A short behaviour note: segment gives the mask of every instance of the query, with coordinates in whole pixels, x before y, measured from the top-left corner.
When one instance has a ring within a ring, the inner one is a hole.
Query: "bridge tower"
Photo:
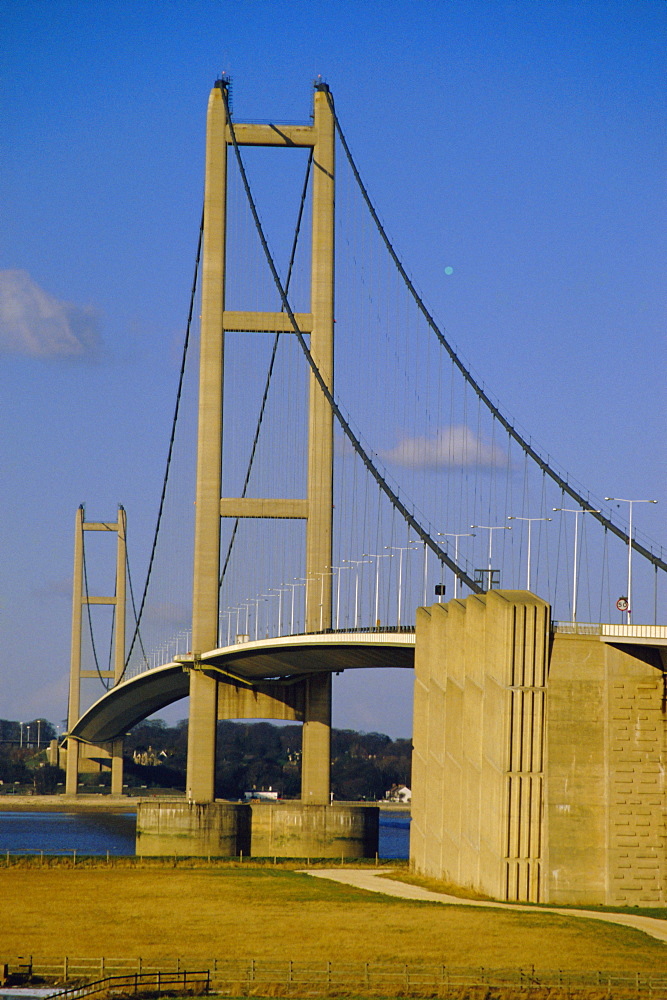
[[[310,335],[310,351],[329,389],[333,389],[334,243],[334,120],[327,84],[315,84],[313,126],[235,124],[231,130],[228,118],[228,82],[219,79],[210,94],[208,108],[204,215],[198,437],[192,639],[194,666],[190,675],[190,703],[187,790],[191,802],[204,803],[214,801],[216,733],[220,681],[197,669],[197,655],[218,646],[220,551],[220,517],[300,518],[306,520],[306,630],[315,632],[331,626],[331,564],[333,490],[333,412],[311,372],[310,376],[307,497],[299,499],[222,498],[223,395],[225,331],[293,333],[288,316],[283,312],[230,311],[225,308],[227,153],[235,138],[238,145],[313,148],[311,299],[309,313],[295,316],[301,331]],[[319,806],[329,802],[330,774],[331,675],[309,675],[303,682],[302,802]]]
[[[86,522],[83,504],[76,511],[74,557],[70,680],[68,706],[68,734],[80,717],[81,683],[82,679],[102,677],[118,683],[122,676],[125,664],[126,571],[126,511],[119,505],[116,522]],[[86,605],[113,605],[115,609],[114,620],[114,670],[82,670],[81,655],[82,621]],[[84,567],[84,531],[116,532],[117,537],[115,596],[90,596],[86,589]],[[66,794],[77,795],[79,772],[90,752],[75,739],[67,735]],[[123,773],[122,739],[116,739],[106,746],[94,747],[92,751],[111,759],[111,795],[122,795]]]

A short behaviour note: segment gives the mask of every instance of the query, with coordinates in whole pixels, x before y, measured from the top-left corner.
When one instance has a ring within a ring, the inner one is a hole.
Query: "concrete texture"
[[[199,803],[166,799],[141,800],[137,805],[136,856],[210,856],[223,857],[250,856],[251,806],[240,804],[214,803]]]
[[[473,888],[500,899],[539,901],[542,875],[542,819],[544,707],[549,624],[548,606],[542,600],[524,592],[492,591],[487,594],[418,609],[413,740],[411,862],[416,871]]]
[[[379,809],[372,806],[351,806],[347,804],[317,805],[305,805],[299,802],[255,802],[251,804],[252,814],[251,851],[253,857],[273,857],[374,858],[378,850]]]
[[[667,732],[664,693],[665,676],[659,646],[650,646],[650,637],[631,643],[607,636],[603,629],[552,631],[548,605],[528,592],[492,591],[486,594],[418,610],[417,620],[411,855],[413,870],[508,901],[657,906],[666,902],[665,748]]]
[[[375,807],[340,804],[325,806],[303,804],[299,802],[197,803],[171,799],[140,800],[137,806],[136,852],[138,856],[182,856],[255,857],[352,858],[375,857],[378,849],[379,810]]]

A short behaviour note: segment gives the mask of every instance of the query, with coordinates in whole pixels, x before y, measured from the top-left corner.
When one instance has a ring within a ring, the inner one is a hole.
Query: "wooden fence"
[[[126,981],[126,992],[164,992],[169,984],[169,992],[208,991],[232,997],[247,996],[309,996],[446,997],[479,991],[482,997],[494,989],[501,996],[527,998],[541,994],[556,998],[611,998],[621,1000],[649,997],[655,1000],[667,1000],[667,966],[664,973],[603,971],[585,972],[528,968],[497,969],[413,963],[364,963],[276,961],[260,959],[156,960],[100,958],[94,959],[65,956],[51,959],[32,956],[5,957],[0,955],[11,981],[54,982],[54,994],[60,992],[60,1000],[70,1000],[87,992],[81,987],[115,979]],[[205,973],[184,971],[193,968],[205,968]],[[68,982],[73,987],[62,993]]]

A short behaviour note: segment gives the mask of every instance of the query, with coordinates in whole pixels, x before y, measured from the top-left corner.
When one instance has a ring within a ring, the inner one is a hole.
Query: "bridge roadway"
[[[270,680],[289,684],[307,674],[322,672],[337,673],[347,669],[396,667],[414,668],[415,631],[388,627],[384,630],[325,632],[264,639],[239,643],[204,653],[195,661],[191,653],[176,657],[173,661],[156,668],[149,669],[111,688],[84,713],[73,728],[72,735],[85,742],[98,744],[122,737],[130,728],[157,711],[189,695],[189,674],[191,669],[199,669],[213,676],[247,686]],[[599,635],[600,641],[622,648],[634,647],[635,654],[658,666],[661,653],[667,663],[667,626],[654,626],[565,623],[552,622],[552,632]]]
[[[309,673],[337,673],[347,669],[396,667],[411,669],[414,665],[415,632],[406,629],[392,631],[388,630],[313,633],[244,642],[206,652],[195,658],[192,653],[178,656],[169,663],[145,671],[111,688],[84,713],[73,728],[71,734],[84,742],[99,744],[122,737],[130,728],[157,711],[188,695],[190,670],[199,669],[213,676],[250,687],[255,683],[271,680],[288,684]]]

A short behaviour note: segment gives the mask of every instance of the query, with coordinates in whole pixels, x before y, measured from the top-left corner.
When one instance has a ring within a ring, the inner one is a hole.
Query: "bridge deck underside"
[[[286,683],[312,673],[334,673],[349,669],[374,668],[412,668],[414,664],[414,634],[392,636],[371,634],[361,637],[357,635],[345,636],[320,635],[302,636],[245,643],[204,653],[200,660],[201,669],[222,680],[226,676],[252,685],[270,679],[284,679]],[[173,662],[145,672],[114,687],[88,709],[72,729],[71,735],[85,742],[97,744],[120,738],[132,727],[155,712],[189,695],[189,666],[181,662]]]

